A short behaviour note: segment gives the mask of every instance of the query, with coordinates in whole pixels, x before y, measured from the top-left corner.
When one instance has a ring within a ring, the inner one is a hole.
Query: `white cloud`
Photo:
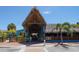
[[[42,13],[46,14],[50,14],[52,12],[48,11],[45,11]]]

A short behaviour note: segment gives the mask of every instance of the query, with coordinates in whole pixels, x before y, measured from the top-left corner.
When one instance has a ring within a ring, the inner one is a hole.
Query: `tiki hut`
[[[35,7],[33,7],[31,11],[24,21],[23,24],[22,24],[26,33],[26,37],[28,37],[30,41],[30,36],[33,41],[39,40],[43,41],[41,40],[44,40],[45,32],[46,27],[46,23],[44,19],[37,8]]]

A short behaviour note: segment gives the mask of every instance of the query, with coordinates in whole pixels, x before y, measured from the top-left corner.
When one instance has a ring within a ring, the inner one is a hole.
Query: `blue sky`
[[[40,12],[44,18],[48,25],[49,24],[54,24],[68,22],[72,24],[79,22],[79,7],[77,6],[38,6],[37,9],[39,9]],[[22,27],[22,23],[25,19],[31,10],[33,8],[30,6],[0,6],[0,29],[3,30],[7,30],[7,26],[9,23],[13,23],[17,26],[17,30],[20,29],[24,28]]]

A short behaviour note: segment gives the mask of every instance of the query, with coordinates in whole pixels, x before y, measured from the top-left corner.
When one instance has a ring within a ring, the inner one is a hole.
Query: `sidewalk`
[[[24,48],[24,52],[45,52],[44,49],[46,47],[51,47],[56,45],[58,43],[46,43],[46,46],[44,46],[44,43],[40,43],[38,44],[32,44],[29,46],[22,47],[23,50]],[[24,45],[16,42],[7,43],[5,42],[0,42],[0,47],[12,47],[16,48],[20,46],[22,46]],[[71,46],[79,46],[79,43],[63,43]],[[23,52],[23,51],[22,50],[22,52]]]
[[[46,43],[46,46],[44,47],[44,43],[39,43],[41,44],[33,44],[29,46],[26,46],[25,52],[45,52],[45,48],[46,47],[51,47],[56,45],[58,43]],[[65,44],[72,46],[79,46],[79,43],[62,43]]]
[[[44,52],[43,47],[26,47],[25,53],[26,52]]]
[[[4,42],[0,42],[0,47],[17,47],[21,45],[23,45],[16,42],[12,42],[8,43]]]

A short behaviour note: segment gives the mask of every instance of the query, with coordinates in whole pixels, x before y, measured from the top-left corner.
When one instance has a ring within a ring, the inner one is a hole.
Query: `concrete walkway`
[[[43,43],[38,43],[40,44],[31,44],[30,46],[26,46],[25,52],[44,52],[44,48],[43,50],[44,46]]]
[[[44,52],[43,47],[27,47],[25,51],[26,52]]]
[[[44,49],[46,52],[79,52],[79,43],[64,43],[64,45],[57,45],[57,43],[51,44],[51,45],[46,45],[46,47]],[[56,45],[57,45],[57,46]]]
[[[26,47],[25,45],[17,43],[18,42],[12,42],[8,43],[4,42],[0,42],[0,52],[24,52]]]
[[[19,47],[20,49],[19,52],[52,52],[58,50],[60,52],[60,50],[63,51],[62,49],[64,49],[64,48],[62,48],[61,46],[55,47],[55,46],[57,43],[46,43],[46,46],[44,46],[44,43],[32,44],[29,46],[15,42],[7,43],[7,42],[0,42],[0,46],[1,47],[0,50],[3,49],[2,47],[14,47],[14,48],[18,48]],[[79,49],[79,43],[63,43],[66,44],[70,46],[70,48],[69,51],[72,51],[73,53],[74,49],[79,51],[78,49]],[[12,50],[9,51],[9,50],[6,50],[6,52],[12,52]],[[68,50],[68,49],[65,49],[65,50]],[[16,52],[18,52],[17,50]],[[5,50],[6,48],[4,49]],[[57,48],[55,49],[55,48]],[[73,48],[75,48],[73,49]],[[72,49],[73,49],[73,50]],[[2,51],[3,51],[3,50]],[[15,51],[14,52],[15,52]]]
[[[6,52],[14,52],[9,48],[8,47],[14,48],[12,49],[20,48],[19,52],[44,52],[44,51],[43,47],[44,49],[43,43],[37,44],[32,44],[29,46],[24,45],[16,42],[9,42],[11,43],[7,42],[9,43],[5,42],[0,42],[0,48],[1,46],[0,51],[4,52],[2,51]],[[16,52],[18,52],[17,50]],[[4,50],[3,51],[3,49],[4,49]],[[9,50],[10,50],[11,51],[9,51]]]

